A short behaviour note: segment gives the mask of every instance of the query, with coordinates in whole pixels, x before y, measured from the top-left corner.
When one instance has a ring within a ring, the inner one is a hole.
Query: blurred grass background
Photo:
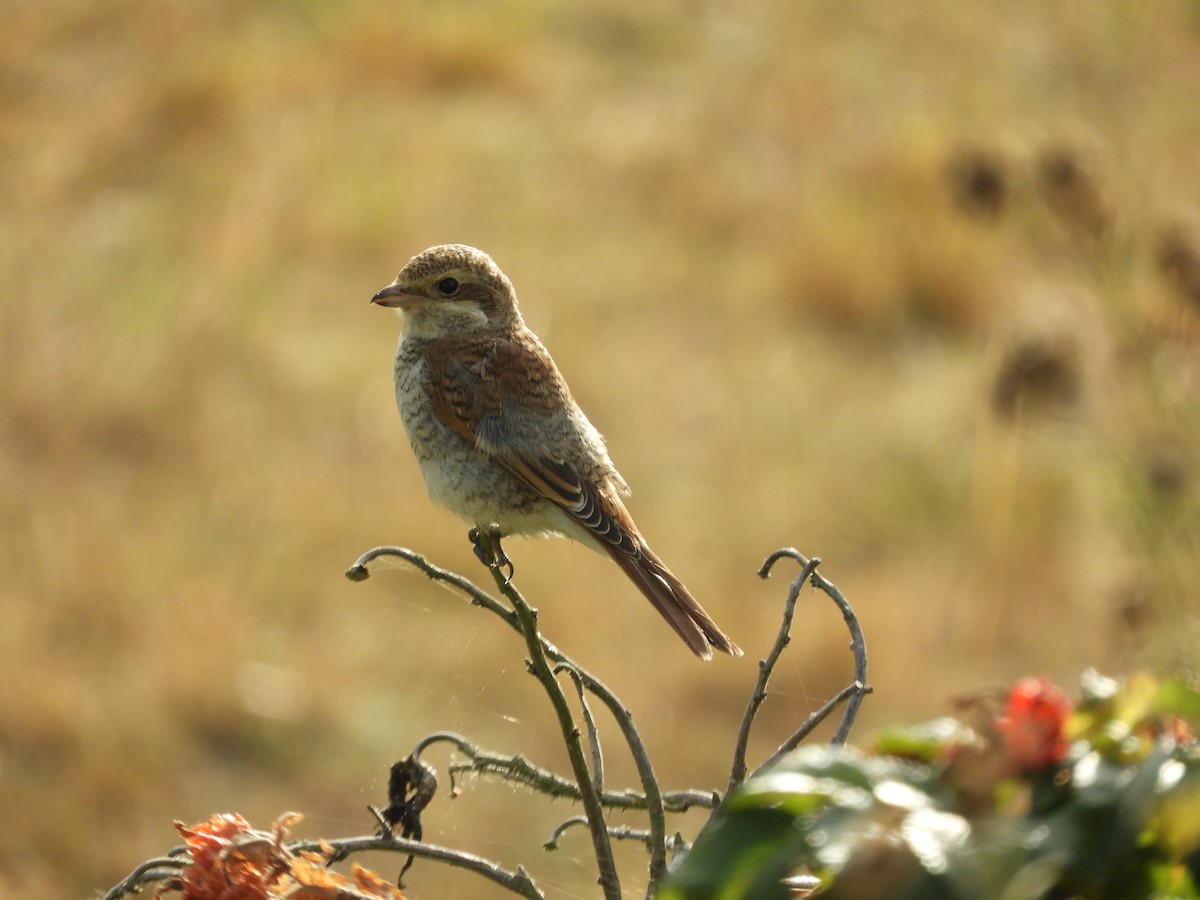
[[[634,490],[631,509],[652,542],[748,656],[698,664],[610,563],[565,542],[513,542],[518,578],[550,637],[605,677],[635,711],[667,788],[721,786],[756,662],[773,636],[788,579],[756,580],[760,559],[782,544],[819,556],[863,618],[875,687],[856,731],[945,713],[952,697],[1041,672],[1072,685],[1079,669],[1195,664],[1198,507],[1197,343],[1200,338],[1200,7],[1192,0],[1116,2],[718,4],[624,0],[411,3],[17,3],[0,34],[0,277],[0,561],[0,810],[0,894],[36,898],[87,895],[177,842],[169,823],[236,809],[263,827],[287,808],[305,812],[302,836],[365,833],[365,803],[383,801],[388,766],[427,732],[446,728],[566,770],[549,711],[522,667],[520,641],[477,611],[411,575],[352,585],[341,574],[358,553],[379,543],[405,543],[483,583],[459,523],[430,506],[395,410],[389,371],[399,323],[366,302],[413,253],[440,241],[468,242],[488,250],[516,283],[528,321],[544,338]],[[551,827],[574,811],[482,782],[426,812],[426,838],[532,868],[555,897],[593,895],[587,840],[580,832],[553,855],[538,849]],[[850,676],[846,634],[829,602],[809,593],[752,748],[758,759]],[[412,897],[491,897],[487,884],[421,863],[409,878]],[[636,848],[622,847],[623,872],[634,888],[645,867]],[[632,777],[613,753],[613,785]]]

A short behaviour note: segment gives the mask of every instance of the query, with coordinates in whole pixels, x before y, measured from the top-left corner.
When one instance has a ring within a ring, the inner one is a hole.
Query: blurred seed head
[[[1112,618],[1111,623],[1114,645],[1118,652],[1127,652],[1143,641],[1149,629],[1154,626],[1157,616],[1151,583],[1146,577],[1127,579],[1114,589],[1112,595]]]
[[[1057,218],[1070,230],[1090,238],[1101,237],[1110,230],[1113,218],[1111,205],[1096,155],[1078,142],[1062,141],[1046,145],[1036,156],[1034,162],[1034,182],[1039,193]]]
[[[1200,222],[1180,220],[1162,227],[1157,237],[1155,250],[1158,270],[1163,277],[1180,295],[1184,300],[1200,311]]]
[[[1185,455],[1176,447],[1163,444],[1148,448],[1144,453],[1140,462],[1145,484],[1155,499],[1169,502],[1183,495],[1188,489],[1192,476],[1191,467]]]
[[[998,148],[972,144],[962,144],[952,152],[946,164],[945,174],[952,197],[959,209],[965,214],[987,219],[995,219],[1004,211],[1012,196],[1012,176],[1010,161]]]
[[[1015,340],[1005,353],[993,381],[992,398],[993,410],[1003,418],[1012,419],[1022,412],[1047,413],[1066,410],[1074,406],[1082,395],[1083,381],[1081,360],[1078,346],[1066,336],[1032,335]]]

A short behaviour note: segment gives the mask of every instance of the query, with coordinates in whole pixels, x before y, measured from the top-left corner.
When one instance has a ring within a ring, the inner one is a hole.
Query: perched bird
[[[470,534],[480,557],[479,532],[499,538],[510,535],[563,535],[611,556],[696,655],[709,660],[713,648],[735,656],[742,654],[662,561],[652,552],[620,498],[629,489],[609,458],[603,438],[581,411],[548,351],[523,321],[512,284],[487,254],[466,245],[439,245],[412,257],[392,283],[374,295],[372,303],[402,311],[403,323],[394,369],[397,404],[431,498],[474,525]],[[491,563],[508,564],[501,551]]]

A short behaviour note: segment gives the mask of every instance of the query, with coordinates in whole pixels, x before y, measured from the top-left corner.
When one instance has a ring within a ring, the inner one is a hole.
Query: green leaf
[[[1200,892],[1197,888],[1193,875],[1186,866],[1159,861],[1149,866],[1150,883],[1153,891],[1149,900],[1200,900]]]
[[[953,718],[945,717],[913,726],[888,728],[875,738],[875,751],[881,756],[896,756],[927,763],[937,760],[948,746],[977,743],[979,738],[970,728]]]
[[[767,900],[788,898],[788,893],[782,881],[795,868],[797,856],[803,853],[802,837],[793,826],[795,821],[793,816],[779,809],[750,808],[731,814],[721,814],[704,829],[687,855],[664,883],[658,895],[662,900],[719,900],[748,897],[752,888],[755,896]]]
[[[1171,860],[1179,860],[1197,853],[1200,849],[1200,761],[1171,759],[1160,769],[1156,789],[1159,795],[1151,826],[1157,843]]]
[[[1200,723],[1200,693],[1193,682],[1176,677],[1164,680],[1150,703],[1151,709],[1157,713],[1179,716],[1193,723]]]

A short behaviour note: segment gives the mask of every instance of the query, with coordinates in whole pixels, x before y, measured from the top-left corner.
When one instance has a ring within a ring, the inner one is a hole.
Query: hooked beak
[[[422,297],[407,293],[397,284],[392,284],[377,292],[371,299],[371,303],[390,308],[406,308],[422,301]]]

